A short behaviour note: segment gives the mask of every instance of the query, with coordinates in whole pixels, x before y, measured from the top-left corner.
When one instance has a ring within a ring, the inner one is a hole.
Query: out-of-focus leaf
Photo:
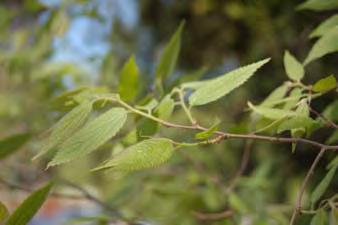
[[[338,51],[338,41],[337,43],[338,35],[338,27],[334,27],[321,37],[313,46],[304,62],[304,66],[315,60],[325,55]]]
[[[47,139],[42,149],[33,159],[36,159],[41,156],[47,153],[51,150],[59,145],[64,142],[80,128],[86,121],[92,109],[92,103],[87,101],[74,108],[55,124],[52,130],[50,135]]]
[[[171,95],[166,95],[159,104],[156,110],[157,113],[159,118],[164,120],[168,120],[171,116],[173,112],[175,107],[175,103],[173,99],[169,96]]]
[[[291,137],[294,138],[298,138],[303,137],[306,131],[304,128],[294,128],[296,129],[291,129]],[[292,149],[292,153],[294,153],[296,149],[297,143],[292,143],[291,145]]]
[[[288,110],[293,109],[297,104],[302,96],[302,90],[299,88],[294,88],[291,92],[289,96],[290,100],[285,102],[285,104],[283,108],[283,109]]]
[[[285,51],[284,56],[284,65],[286,73],[290,79],[297,81],[299,81],[303,78],[304,74],[304,69],[302,64],[292,55],[291,55],[289,51]]]
[[[331,10],[337,8],[338,8],[338,1],[336,0],[307,0],[307,1],[299,5],[297,8],[301,10],[307,9],[316,11],[327,10]]]
[[[273,106],[275,102],[280,100],[284,98],[288,90],[288,87],[285,83],[277,88],[272,92],[269,95],[260,105],[260,106],[264,106],[268,107],[269,106]]]
[[[158,105],[158,101],[155,99],[150,99],[150,101],[144,105],[137,105],[136,108],[147,111],[151,111]]]
[[[330,120],[336,122],[338,121],[338,100],[334,101],[327,106],[322,113],[324,117],[325,117]]]
[[[284,121],[279,125],[278,130],[277,132],[280,133],[284,131],[289,130],[301,128],[303,128],[306,130],[312,127],[316,122],[312,119],[310,117],[300,116],[296,116]]]
[[[334,167],[338,167],[338,156],[336,156],[327,166],[327,168],[328,170]]]
[[[93,171],[106,169],[111,168],[117,171],[131,171],[140,170],[148,168],[158,167],[170,159],[174,151],[173,145],[171,140],[163,138],[155,138],[151,139],[145,140],[130,147],[116,155],[111,159],[106,162],[102,165],[92,170],[95,170]]]
[[[6,223],[6,225],[27,225],[29,222],[38,211],[45,201],[46,200],[52,186],[52,184],[47,184],[30,195],[14,212],[9,218]]]
[[[195,135],[195,138],[198,139],[206,139],[214,134],[214,132],[218,130],[218,128],[219,122],[217,121],[216,123],[205,131],[200,132]]]
[[[324,209],[319,209],[318,211],[312,219],[310,225],[327,225],[328,223],[328,218],[327,214]]]
[[[332,167],[323,179],[315,189],[312,193],[311,196],[311,204],[313,205],[320,199],[327,189],[334,176],[336,171],[338,167],[338,165],[336,165]]]
[[[337,143],[338,141],[338,130],[336,130],[336,132],[335,130],[331,136],[330,136],[326,142],[326,144],[330,144]]]
[[[175,33],[172,37],[169,42],[166,46],[162,54],[158,65],[156,69],[156,77],[163,79],[167,78],[168,76],[172,74],[175,68],[179,54],[181,46],[181,37],[185,22],[181,22],[181,23]]]
[[[95,224],[100,225],[108,225],[109,223],[110,218],[105,216],[97,216],[93,217],[80,217],[72,219],[67,222],[67,224],[84,224],[91,223],[95,222]]]
[[[291,116],[295,116],[297,114],[293,111],[285,110],[282,109],[272,108],[261,106],[255,106],[248,102],[248,106],[255,112],[258,114],[263,116],[264,117],[275,120],[280,119]]]
[[[258,62],[239,68],[223,75],[214,79],[210,80],[204,85],[200,87],[189,97],[189,104],[195,106],[199,105],[203,105],[214,101],[226,95],[247,81],[256,71],[271,59],[265,59]]]
[[[9,213],[5,205],[1,202],[0,203],[0,223],[6,220],[9,215]]]
[[[89,153],[93,151],[99,147],[115,135],[121,129],[125,122],[127,118],[127,111],[123,108],[112,108],[88,123],[68,139],[59,146],[56,154],[52,161],[47,166],[54,166],[80,158]]]
[[[337,14],[330,17],[323,22],[310,34],[310,38],[319,37],[323,36],[324,35],[330,30],[335,27],[338,26],[338,16]]]
[[[332,75],[331,75],[322,79],[321,79],[315,83],[312,89],[313,91],[318,92],[326,92],[333,89],[337,87],[337,82],[336,78]]]
[[[14,153],[18,150],[30,139],[31,135],[30,133],[21,133],[23,134],[18,134],[7,137],[4,138],[0,140],[0,160],[5,158]]]
[[[139,83],[138,85],[139,70],[135,60],[135,56],[131,56],[127,62],[126,62],[121,71],[118,89],[120,95],[122,100],[127,101],[129,102],[134,100],[137,95],[138,91],[138,89]]]

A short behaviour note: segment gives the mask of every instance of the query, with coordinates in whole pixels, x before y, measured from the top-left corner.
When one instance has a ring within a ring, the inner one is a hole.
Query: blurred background
[[[40,150],[33,141],[69,108],[60,106],[56,97],[65,91],[85,86],[102,86],[116,91],[119,72],[124,62],[133,54],[142,73],[141,92],[145,95],[153,92],[154,69],[163,48],[182,20],[186,22],[182,38],[182,46],[177,69],[167,82],[173,84],[184,81],[211,78],[243,65],[268,57],[272,58],[271,63],[266,66],[244,86],[224,100],[194,112],[206,124],[211,124],[216,117],[222,119],[227,131],[240,132],[247,130],[245,111],[247,101],[259,102],[286,79],[282,61],[284,50],[289,49],[300,61],[305,58],[314,41],[308,38],[314,27],[331,15],[332,11],[315,12],[294,10],[302,0],[0,0],[0,137],[21,133],[18,142],[28,139],[32,140],[16,154],[0,161],[0,175],[3,180],[10,181],[11,185],[0,184],[0,200],[13,208],[27,195],[24,188],[33,189],[51,177],[62,178],[83,187],[129,217],[154,224],[236,224],[233,220],[205,221],[198,212],[223,210],[230,201],[240,213],[240,224],[287,224],[298,187],[314,156],[315,151],[307,151],[308,146],[300,146],[296,154],[291,154],[289,145],[254,144],[254,151],[249,160],[249,165],[235,192],[226,197],[222,191],[238,169],[245,143],[233,141],[198,150],[188,151],[172,160],[169,164],[154,171],[148,171],[130,175],[126,179],[118,180],[108,174],[93,174],[88,171],[103,156],[99,154],[52,170],[44,171],[45,161],[32,162],[30,158]],[[94,224],[89,221],[68,221],[81,216],[91,217],[102,214],[102,207],[85,200],[51,198],[31,225],[82,224]],[[305,83],[311,83],[326,75],[337,72],[337,54],[308,65]],[[313,103],[318,110],[322,110],[335,96],[330,94]],[[82,196],[76,188],[60,185],[59,191]],[[184,132],[166,131],[180,139],[192,138]],[[314,182],[319,181],[326,169],[322,165],[314,177]],[[328,134],[319,132],[314,134],[317,140],[325,140]],[[338,187],[337,178],[328,193],[333,193]],[[108,223],[102,215],[101,224]],[[178,113],[175,118],[179,121],[182,116]],[[305,218],[303,222],[307,225],[309,220]]]

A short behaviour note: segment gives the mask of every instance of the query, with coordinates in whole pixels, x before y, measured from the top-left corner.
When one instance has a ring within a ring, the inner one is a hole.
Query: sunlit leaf
[[[338,35],[338,27],[335,27],[330,30],[319,39],[313,46],[304,62],[305,65],[325,55],[338,51],[338,41],[337,43]]]
[[[209,81],[204,85],[200,87],[189,97],[189,104],[195,106],[199,105],[203,105],[214,101],[226,95],[236,88],[238,87],[248,80],[255,72],[258,69],[269,61],[271,59],[266,59],[240,68],[232,71]]]
[[[337,87],[337,82],[336,78],[332,75],[331,75],[322,79],[321,79],[314,84],[312,90],[316,92],[326,92],[333,89]]]
[[[21,133],[23,134],[18,134],[7,137],[4,138],[0,140],[0,159],[3,159],[9,156],[14,153],[18,150],[30,139],[31,135],[30,133]]]
[[[118,91],[122,100],[127,101],[133,101],[137,95],[138,91],[139,83],[138,79],[139,75],[139,70],[135,60],[135,56],[131,56],[128,61],[124,65],[120,74],[120,78],[118,87]]]
[[[284,98],[288,90],[288,87],[285,83],[277,88],[272,92],[269,95],[260,105],[261,106],[272,106],[278,101]]]
[[[312,127],[316,122],[312,119],[310,117],[300,116],[296,116],[284,121],[279,125],[278,130],[277,132],[280,133],[284,131],[289,130],[303,128],[306,130]]]
[[[287,51],[285,51],[284,56],[284,65],[286,73],[290,79],[297,81],[299,81],[303,78],[304,74],[304,69],[302,64],[292,55]]]
[[[175,33],[171,38],[169,42],[166,46],[162,54],[158,65],[156,69],[156,77],[163,79],[167,77],[172,74],[175,68],[180,50],[181,46],[181,37],[185,22],[181,22],[181,23]]]
[[[320,37],[324,35],[330,30],[335,27],[338,26],[338,15],[333,15],[320,24],[310,35],[311,38],[316,37]]]
[[[175,103],[173,99],[169,96],[171,95],[166,95],[159,104],[156,110],[157,113],[159,118],[164,120],[168,120],[171,116],[173,112],[175,107]]]
[[[327,10],[331,10],[337,8],[338,8],[338,1],[336,0],[307,0],[307,1],[303,3],[298,6],[298,9],[307,9],[316,11]]]
[[[134,145],[130,147],[116,155],[111,159],[106,162],[102,165],[93,170],[99,170],[111,168],[118,171],[131,171],[140,170],[148,168],[158,167],[170,159],[174,151],[173,145],[171,140],[163,138],[156,138],[152,139],[148,139]]]
[[[195,138],[198,139],[206,139],[214,134],[214,132],[218,130],[219,121],[218,123],[217,121],[216,123],[205,131],[200,132],[195,135]]]
[[[45,201],[46,200],[52,186],[52,184],[48,184],[33,193],[27,198],[24,201],[14,212],[9,218],[6,223],[5,225],[25,225],[29,223],[29,222],[38,211]]]
[[[115,135],[121,129],[125,122],[127,118],[127,113],[125,109],[121,108],[112,108],[88,123],[58,147],[58,151],[53,159],[47,166],[53,166],[74,160],[80,158],[96,149],[106,142]]]

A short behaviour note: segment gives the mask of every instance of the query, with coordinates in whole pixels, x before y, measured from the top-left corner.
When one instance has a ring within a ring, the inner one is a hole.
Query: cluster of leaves
[[[106,88],[84,87],[63,93],[53,101],[59,105],[70,110],[55,124],[47,132],[47,137],[41,141],[42,150],[36,155],[35,159],[47,154],[50,160],[47,167],[52,167],[76,161],[98,150],[111,147],[110,143],[113,137],[114,144],[112,155],[95,167],[92,171],[106,170],[107,173],[121,173],[133,176],[132,172],[161,166],[180,152],[189,147],[198,149],[205,145],[214,144],[225,138],[224,134],[230,134],[222,132],[218,121],[208,128],[202,127],[194,114],[204,106],[219,100],[241,86],[253,76],[255,72],[268,63],[270,59],[264,59],[239,68],[212,79],[180,83],[175,86],[168,82],[176,66],[181,46],[181,37],[184,26],[183,21],[165,48],[154,73],[154,93],[144,96],[139,84],[141,80],[140,71],[133,55],[121,69],[117,93],[111,92]],[[328,54],[338,51],[337,41],[338,37],[337,14],[320,24],[311,34],[311,38],[318,38],[305,60],[301,62],[287,50],[284,54],[284,66],[288,80],[275,89],[265,100],[258,104],[248,103],[248,107],[251,111],[249,133],[241,133],[244,139],[259,133],[269,134],[274,136],[287,133],[294,138],[310,138],[311,134],[327,125],[326,119],[337,122],[338,101],[333,102],[320,114],[324,116],[315,118],[310,115],[312,101],[331,91],[337,91],[337,82],[334,75],[329,75],[309,85],[303,82],[307,65]],[[236,217],[225,221],[228,225],[233,220],[239,223],[247,214],[256,213],[252,219],[256,225],[262,220],[258,214],[263,212],[246,203],[243,196],[251,196],[250,191],[259,189],[258,187],[266,183],[267,163],[255,171],[254,180],[243,181],[250,188],[230,193],[224,203],[214,200],[223,196],[225,191],[217,189],[213,184],[207,183],[206,202],[199,202],[194,194],[186,190],[179,191],[180,198],[172,200],[173,210],[176,210],[178,202],[193,199],[191,204],[208,205],[217,210],[224,206],[236,212]],[[327,166],[327,174],[313,191],[310,198],[313,217],[311,224],[315,225],[336,223],[337,205],[335,195],[319,203],[338,169],[338,157],[336,156]],[[26,224],[41,205],[50,189],[49,184],[27,199],[7,221],[7,224]],[[0,152],[0,157],[6,157],[22,146],[28,136],[18,135],[1,140],[0,149],[6,149]],[[164,131],[166,126],[175,129],[189,129],[195,138],[189,142],[174,139],[177,135],[170,136]],[[323,5],[321,0],[309,0],[298,8],[307,9],[324,10],[337,7],[335,0]],[[175,189],[169,186],[165,192],[157,187],[161,185],[160,180],[155,181],[149,192],[158,191],[163,198],[155,199],[160,203],[169,196],[174,196],[170,192]],[[286,224],[283,213],[274,213],[265,223]],[[184,125],[171,122],[175,116],[183,111],[190,125]],[[327,144],[338,143],[338,133],[336,129],[327,140]],[[193,184],[199,184],[199,178],[181,176],[176,180],[190,179]],[[0,218],[6,215],[6,208],[0,204]],[[143,183],[142,179],[136,177],[131,185]],[[29,212],[22,213],[22,207],[26,207],[34,205]],[[292,142],[292,150],[295,151],[297,142]],[[142,207],[143,202],[138,202],[134,207]],[[173,181],[172,177],[168,175],[168,180]],[[192,224],[187,219],[186,224]]]

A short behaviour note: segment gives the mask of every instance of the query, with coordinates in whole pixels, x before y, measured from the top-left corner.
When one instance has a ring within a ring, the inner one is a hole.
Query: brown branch
[[[309,106],[309,110],[318,117],[320,118],[324,121],[325,121],[327,126],[335,129],[338,129],[338,125],[334,123],[334,122],[330,120],[320,113],[316,111],[316,110]]]
[[[197,219],[202,220],[219,220],[231,217],[233,215],[233,211],[229,210],[224,210],[226,211],[215,213],[205,213],[201,212],[193,211],[193,214]]]
[[[290,225],[293,225],[295,222],[297,215],[299,215],[301,213],[302,209],[302,202],[304,193],[306,189],[308,183],[318,163],[324,154],[326,150],[327,149],[323,148],[321,150],[316,157],[307,173],[305,178],[300,189],[297,199],[294,211],[293,212],[290,222]]]

